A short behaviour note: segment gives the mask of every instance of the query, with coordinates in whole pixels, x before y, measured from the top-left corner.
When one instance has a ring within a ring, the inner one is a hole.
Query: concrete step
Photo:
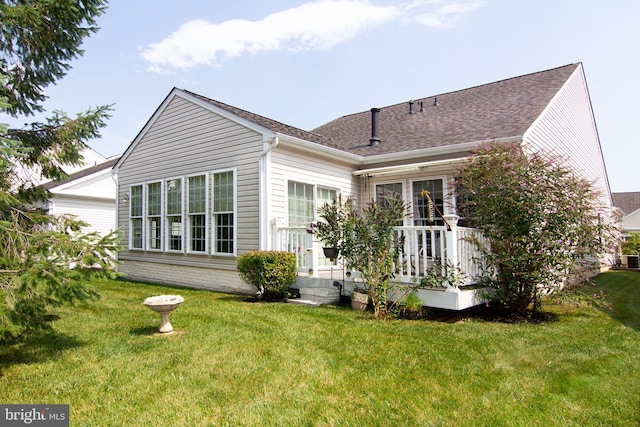
[[[340,301],[340,290],[336,288],[316,287],[299,287],[300,298],[290,299],[289,302],[296,303],[299,301],[308,301],[317,305],[334,303]]]
[[[300,305],[311,306],[317,306],[315,307],[322,305],[319,302],[307,299],[297,298],[295,299],[288,299],[286,300],[288,303]]]

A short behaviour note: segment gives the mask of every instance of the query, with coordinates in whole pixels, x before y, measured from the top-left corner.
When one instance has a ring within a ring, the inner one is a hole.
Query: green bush
[[[296,279],[296,262],[294,253],[274,251],[252,251],[240,255],[237,260],[237,267],[241,278],[251,285],[257,287],[257,295],[259,299],[271,300],[282,299],[287,295],[288,287],[294,283]]]
[[[631,234],[622,245],[622,254],[627,255],[640,255],[640,233],[631,233]]]

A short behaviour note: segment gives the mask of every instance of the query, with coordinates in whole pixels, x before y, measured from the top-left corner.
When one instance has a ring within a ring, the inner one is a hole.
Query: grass
[[[627,426],[640,424],[640,310],[640,273],[615,271],[598,276],[596,287],[586,287],[584,293],[605,292],[613,310],[583,304],[546,305],[545,310],[556,314],[559,320],[540,324],[507,324],[483,321],[469,314],[443,321],[375,321],[367,314],[336,306],[313,308],[278,303],[252,304],[243,302],[241,297],[203,291],[173,288],[120,281],[95,283],[103,297],[99,301],[57,311],[61,318],[53,322],[55,333],[38,333],[0,349],[0,403],[69,403],[72,426],[194,425],[403,426]],[[160,317],[140,304],[146,296],[178,292],[186,301],[170,316],[177,333],[167,336],[154,335]]]

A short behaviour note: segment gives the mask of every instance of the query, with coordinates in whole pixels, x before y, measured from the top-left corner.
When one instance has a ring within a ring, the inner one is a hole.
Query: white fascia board
[[[384,162],[408,160],[414,159],[418,157],[429,157],[452,154],[471,151],[483,143],[489,142],[500,143],[519,143],[523,140],[521,136],[508,137],[490,140],[482,140],[440,147],[435,147],[401,152],[368,156],[364,158],[363,165],[374,164]]]
[[[350,153],[337,149],[291,136],[285,134],[277,133],[276,135],[280,142],[280,144],[288,144],[313,153],[321,153],[331,157],[335,157],[352,164],[362,164],[364,159],[363,156]]]
[[[67,194],[53,194],[49,201],[64,200],[92,201],[104,202],[111,203],[115,203],[115,198],[104,197],[96,196],[97,197],[85,195]]]
[[[78,185],[82,184],[87,181],[92,180],[99,177],[103,175],[111,175],[113,169],[107,168],[91,174],[86,175],[80,178],[69,181],[60,185],[51,187],[49,190],[50,192],[54,193],[65,190]]]

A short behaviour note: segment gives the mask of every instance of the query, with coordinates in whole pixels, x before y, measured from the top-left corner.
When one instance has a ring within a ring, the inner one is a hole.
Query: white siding
[[[336,190],[344,197],[352,196],[357,198],[359,194],[359,180],[352,176],[353,166],[351,165],[317,155],[312,157],[307,153],[290,149],[281,149],[280,147],[272,151],[271,161],[270,190],[271,188],[269,205],[270,209],[269,220],[275,220],[280,225],[287,225],[287,215],[288,181],[296,181]]]
[[[238,254],[258,248],[258,161],[263,142],[261,134],[180,97],[176,96],[161,110],[122,161],[118,169],[119,194],[118,223],[123,231],[123,242],[128,242],[128,203],[122,202],[131,185],[141,184],[150,181],[235,168],[237,185],[237,207],[235,225],[237,231],[236,250]],[[235,256],[222,256],[175,254],[125,250],[118,255],[124,262],[120,269],[125,272],[134,271],[126,264],[141,266],[140,262],[148,262],[148,268],[153,269],[153,263],[165,265],[182,265],[197,268],[206,268],[213,276],[221,278],[217,289],[227,287],[222,276],[212,273],[210,269],[235,270]],[[188,285],[186,276],[183,281],[172,283]],[[158,281],[156,276],[149,276],[146,280]],[[144,276],[137,274],[136,279],[145,280]],[[216,289],[214,284],[208,288]],[[178,273],[176,280],[182,276]]]
[[[106,201],[65,197],[53,197],[50,201],[50,213],[57,215],[66,214],[74,215],[89,225],[82,230],[85,232],[97,232],[104,235],[115,229],[115,205],[113,201]]]
[[[631,232],[640,232],[640,209],[628,215],[623,218],[621,226],[624,231]]]
[[[107,199],[115,203],[116,185],[112,177],[109,169],[105,169],[100,172],[54,188],[50,191],[57,196],[68,196],[90,198]]]
[[[586,83],[581,66],[574,73],[540,117],[526,133],[523,142],[525,147],[533,151],[543,150],[568,157],[571,166],[586,179],[593,182],[596,187],[603,195],[602,203],[609,207],[611,199],[608,180]]]

